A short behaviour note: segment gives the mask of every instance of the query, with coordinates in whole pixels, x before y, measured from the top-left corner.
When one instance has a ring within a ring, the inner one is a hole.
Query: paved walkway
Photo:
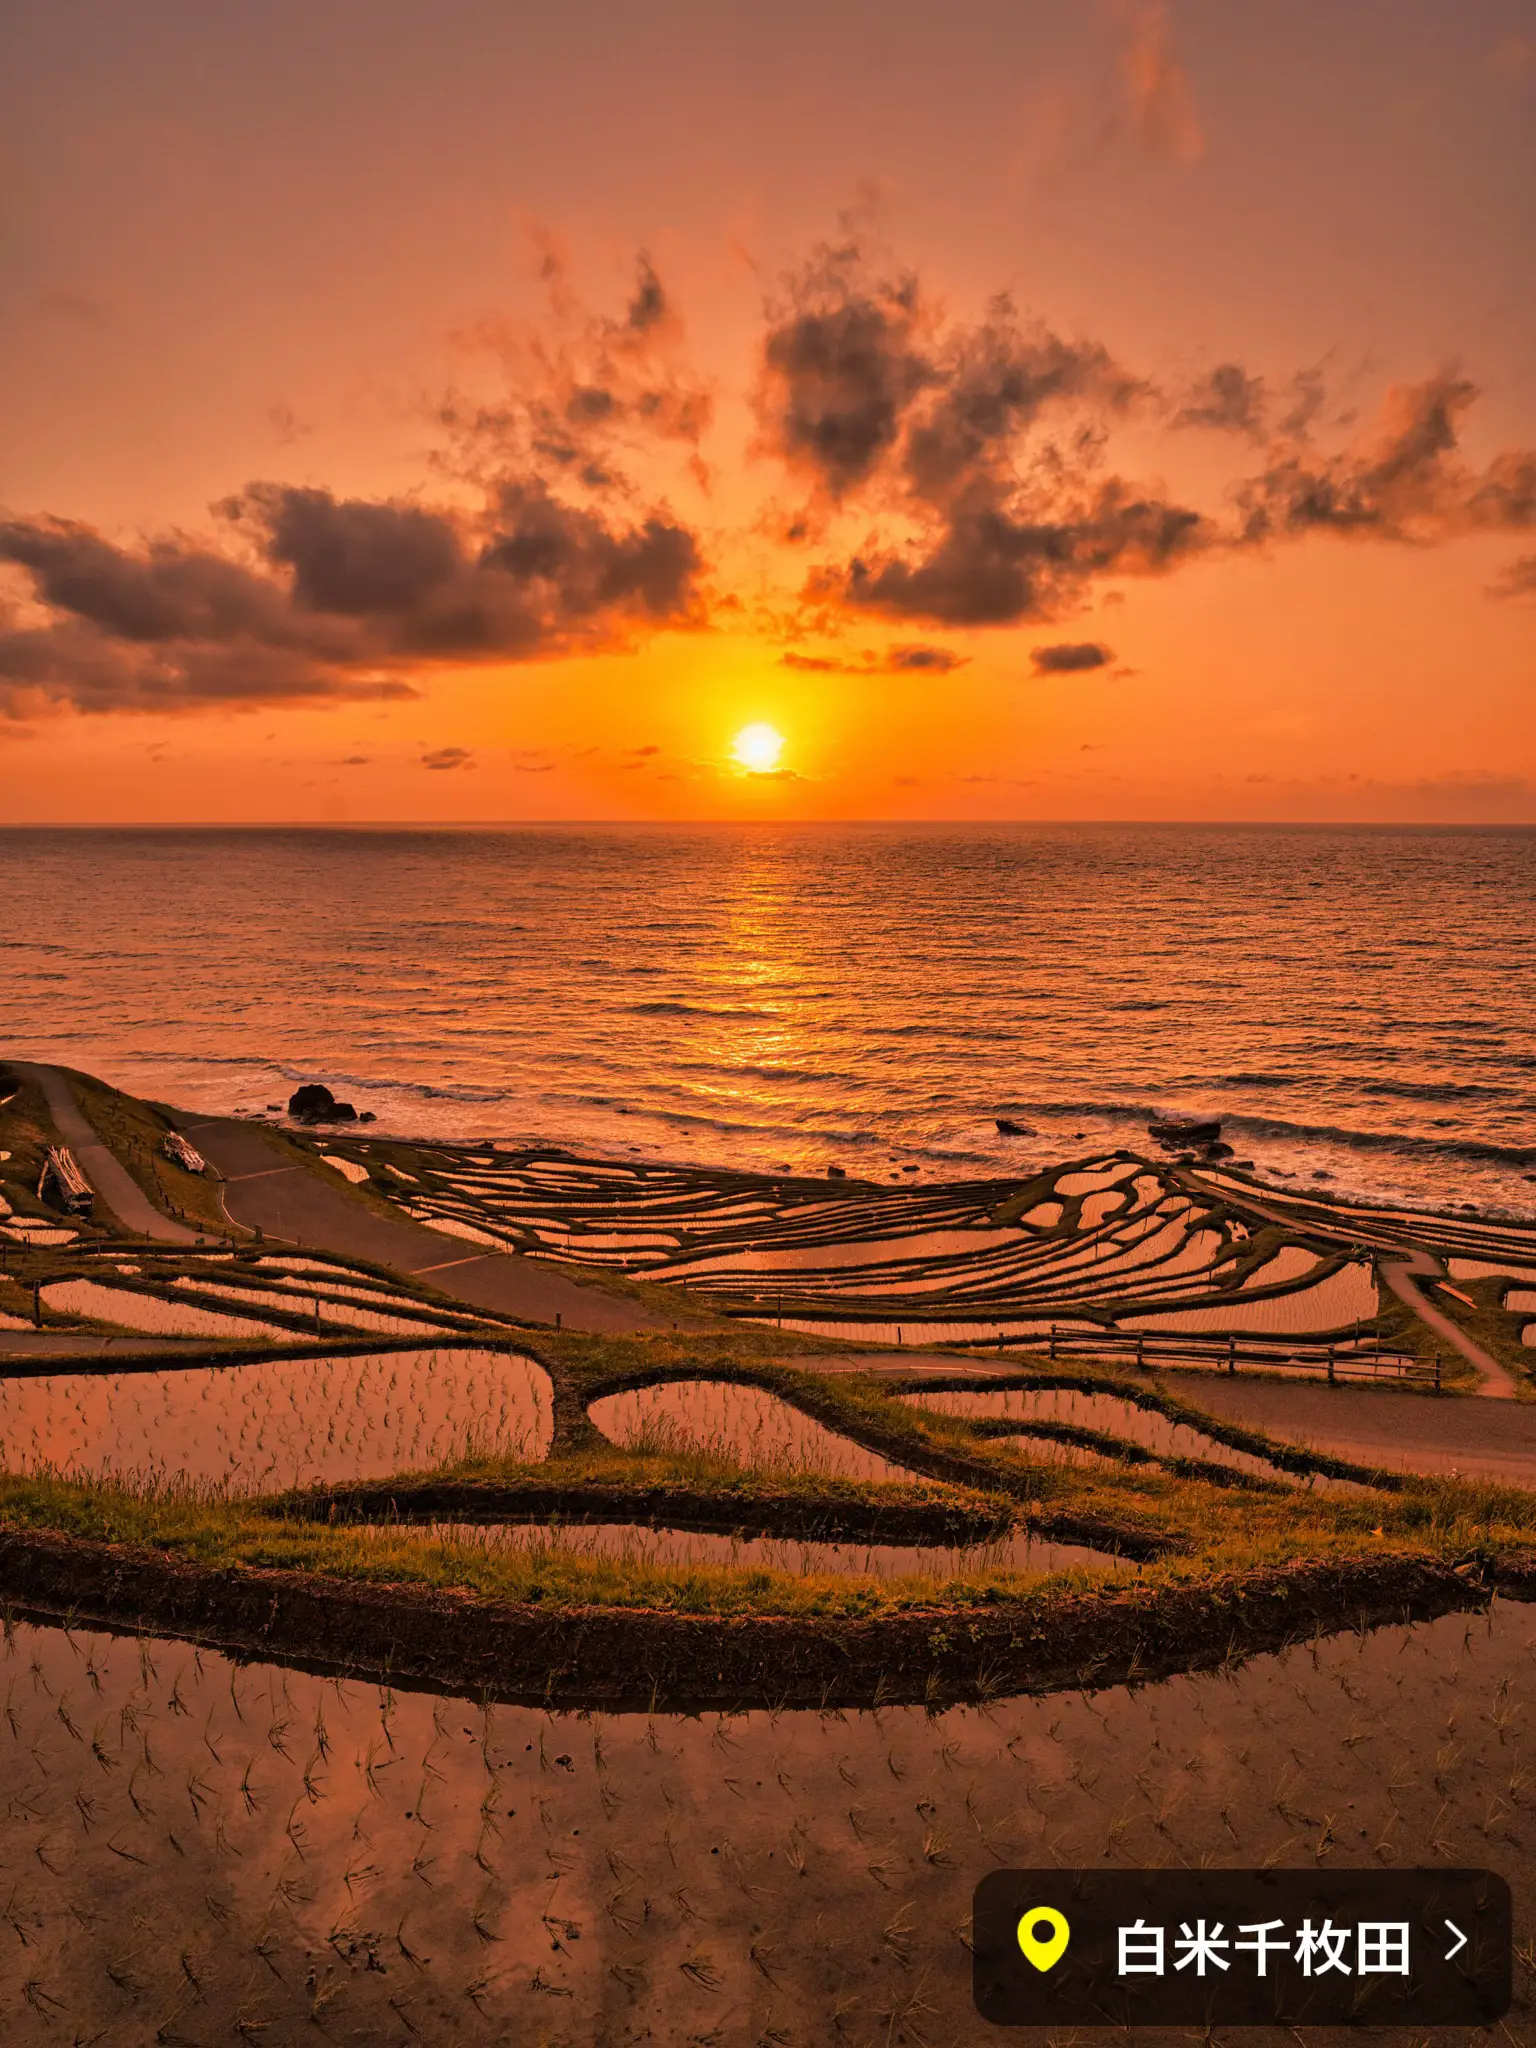
[[[73,1152],[83,1172],[126,1232],[169,1243],[190,1244],[199,1241],[199,1233],[162,1214],[99,1137],[80,1109],[65,1074],[54,1067],[12,1061],[12,1069],[42,1088],[53,1123],[63,1143]]]
[[[199,1149],[224,1177],[223,1203],[232,1221],[278,1241],[378,1263],[422,1279],[471,1306],[495,1310],[531,1322],[611,1335],[671,1327],[674,1319],[633,1300],[586,1285],[549,1264],[508,1253],[481,1251],[468,1242],[400,1217],[380,1215],[362,1200],[290,1160],[261,1126],[223,1119],[186,1125]]]

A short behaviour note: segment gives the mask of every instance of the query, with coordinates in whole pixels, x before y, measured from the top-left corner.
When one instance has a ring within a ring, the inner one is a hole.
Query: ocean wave
[[[624,1006],[624,1014],[646,1016],[680,1016],[727,1020],[760,1021],[778,1021],[778,1012],[752,1008],[724,1008],[693,1004],[674,1000],[637,1004]]]
[[[1536,1165],[1536,1146],[1512,1146],[1475,1138],[1437,1139],[1407,1132],[1371,1132],[1334,1124],[1305,1124],[1237,1113],[1223,1118],[1229,1138],[1232,1131],[1243,1131],[1255,1137],[1334,1145],[1349,1151],[1377,1154],[1408,1154],[1420,1159],[1477,1162],[1521,1169]]]

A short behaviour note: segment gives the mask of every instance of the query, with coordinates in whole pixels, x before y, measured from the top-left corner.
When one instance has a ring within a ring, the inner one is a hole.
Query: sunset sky
[[[881,1],[525,0],[0,1],[0,821],[1176,818],[1536,821],[1536,9],[1510,0]]]

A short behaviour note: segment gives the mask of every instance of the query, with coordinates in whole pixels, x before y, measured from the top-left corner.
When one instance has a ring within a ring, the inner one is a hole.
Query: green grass
[[[989,1568],[957,1578],[918,1575],[904,1579],[794,1574],[753,1567],[684,1567],[579,1555],[554,1540],[524,1548],[441,1541],[385,1524],[368,1533],[354,1526],[275,1517],[251,1502],[76,1481],[48,1474],[0,1476],[0,1525],[152,1550],[213,1572],[238,1567],[307,1573],[352,1582],[463,1591],[487,1598],[570,1607],[609,1606],[687,1613],[869,1616],[919,1607],[991,1604],[1030,1593],[1076,1590],[1100,1579],[1092,1570],[1044,1575]],[[1159,1559],[1140,1572],[1145,1585],[1191,1585],[1221,1573],[1348,1557],[1417,1553],[1453,1562],[1528,1547],[1536,1525],[1536,1498],[1512,1490],[1460,1482],[1428,1483],[1388,1500],[1286,1502],[1246,1496],[1240,1517],[1213,1513],[1212,1487],[1163,1481],[1163,1505],[1195,1540],[1190,1553]],[[505,1468],[505,1477],[548,1485],[557,1467]],[[569,1480],[614,1471],[615,1459],[566,1466]],[[636,1488],[663,1477],[660,1460],[640,1460],[634,1474]],[[452,1469],[485,1477],[499,1468],[482,1462]]]

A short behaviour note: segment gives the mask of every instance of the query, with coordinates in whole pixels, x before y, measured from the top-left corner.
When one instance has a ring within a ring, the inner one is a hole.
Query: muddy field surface
[[[8,2042],[471,2044],[873,2044],[968,2048],[983,2036],[969,2002],[968,1914],[973,1883],[997,1865],[1491,1865],[1513,1883],[1517,1917],[1516,2009],[1494,2036],[1438,2031],[1436,2046],[1532,2040],[1531,1903],[1536,1854],[1530,1703],[1536,1684],[1536,1608],[1499,1602],[1487,1614],[1332,1638],[1219,1675],[959,1710],[678,1717],[561,1715],[320,1679],[166,1643],[13,1622],[3,1647],[0,2000]],[[1274,2032],[1222,2030],[1221,2043],[1273,2042]],[[1074,2048],[1127,2037],[1076,2031]],[[1362,2038],[1312,2030],[1317,2048]],[[1387,2030],[1368,2038],[1403,2048],[1414,2036]],[[1149,2045],[1195,2037],[1147,2029]]]

